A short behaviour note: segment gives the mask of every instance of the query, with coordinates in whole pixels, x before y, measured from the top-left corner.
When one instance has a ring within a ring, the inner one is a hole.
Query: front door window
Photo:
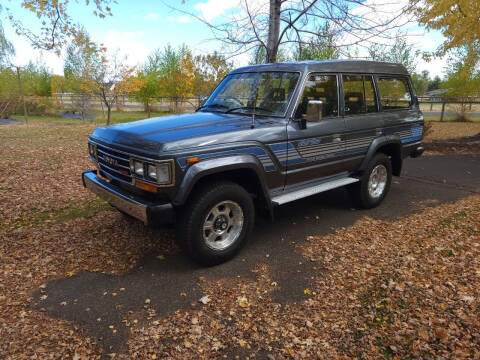
[[[295,114],[295,119],[301,119],[306,117],[307,113],[308,102],[311,100],[322,101],[322,119],[328,117],[334,117],[338,116],[338,100],[337,79],[337,75],[318,75],[314,74],[309,76],[308,81],[307,79],[300,103]]]

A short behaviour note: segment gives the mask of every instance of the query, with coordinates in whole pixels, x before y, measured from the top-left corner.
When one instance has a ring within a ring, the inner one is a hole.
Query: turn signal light
[[[200,161],[198,157],[194,157],[190,158],[187,158],[186,162],[189,164],[191,164],[196,163]]]
[[[138,181],[135,182],[136,187],[137,187],[143,190],[151,192],[156,193],[158,192],[158,188],[156,186],[149,184]]]

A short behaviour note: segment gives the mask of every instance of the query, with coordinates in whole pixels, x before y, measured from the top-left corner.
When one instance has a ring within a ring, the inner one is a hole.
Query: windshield
[[[240,73],[228,75],[221,83],[200,110],[205,111],[237,112],[239,113],[278,116],[284,116],[293,93],[299,77],[299,73],[287,72],[256,72],[252,73]]]

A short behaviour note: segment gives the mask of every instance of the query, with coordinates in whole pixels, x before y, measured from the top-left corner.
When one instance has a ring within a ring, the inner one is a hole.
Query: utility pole
[[[23,104],[24,114],[24,118],[27,125],[28,123],[28,118],[25,100],[22,83],[20,72],[20,67],[17,66],[16,68],[18,81],[19,85],[19,88]]]

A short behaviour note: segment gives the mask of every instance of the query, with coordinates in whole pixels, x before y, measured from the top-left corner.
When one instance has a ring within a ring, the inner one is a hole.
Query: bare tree
[[[91,107],[91,95],[88,93],[83,91],[72,95],[72,103],[74,110],[79,112],[82,118],[82,122],[85,123],[86,117],[90,111]]]
[[[175,9],[190,15],[205,23],[212,31],[215,39],[234,49],[229,53],[233,56],[260,48],[265,49],[266,63],[273,63],[277,61],[277,55],[280,47],[297,48],[301,53],[301,47],[311,43],[311,39],[323,36],[326,23],[339,39],[337,47],[344,48],[351,46],[363,46],[367,48],[373,44],[382,43],[391,37],[390,31],[406,24],[413,20],[413,15],[409,10],[408,5],[403,5],[397,0],[387,0],[383,2],[355,0],[266,0],[262,2],[251,0],[240,0],[240,10],[228,16],[228,21],[221,23],[209,21],[198,15],[179,9]]]
[[[110,125],[111,121],[111,114],[112,106],[117,102],[119,94],[122,94],[128,86],[127,80],[132,73],[134,69],[123,64],[116,54],[109,60],[102,53],[96,53],[94,60],[87,64],[85,73],[87,88],[107,107],[107,125]]]

